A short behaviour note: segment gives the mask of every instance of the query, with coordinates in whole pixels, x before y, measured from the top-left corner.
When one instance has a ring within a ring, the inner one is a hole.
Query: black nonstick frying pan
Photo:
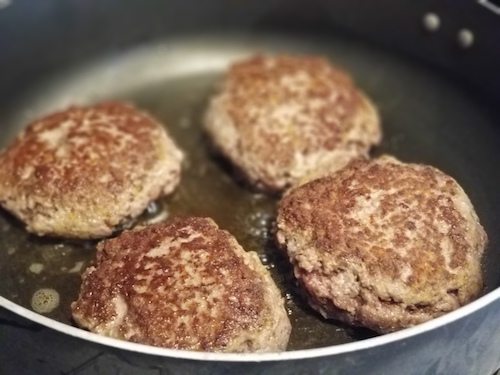
[[[51,0],[1,0],[0,8],[0,146],[5,146],[30,119],[73,104],[89,103],[107,99],[127,99],[169,124],[172,134],[189,155],[181,186],[173,197],[157,201],[139,220],[154,221],[165,215],[186,214],[209,215],[238,238],[245,248],[257,251],[287,298],[293,330],[288,352],[277,354],[224,354],[185,352],[145,346],[98,336],[72,326],[68,305],[76,297],[80,280],[79,274],[95,255],[95,242],[71,242],[27,235],[20,223],[0,210],[0,355],[0,373],[53,374],[128,373],[132,374],[215,373],[462,374],[491,374],[500,367],[500,258],[498,229],[500,222],[500,83],[500,1],[401,0],[361,1],[283,0],[253,1],[220,0],[216,1]],[[470,197],[490,238],[484,262],[486,286],[483,297],[456,311],[412,328],[379,337],[368,330],[350,328],[337,322],[324,320],[306,306],[296,289],[287,263],[274,247],[268,237],[277,199],[254,193],[234,181],[223,162],[212,155],[200,131],[200,120],[209,96],[222,72],[233,60],[258,52],[324,55],[350,72],[359,86],[371,96],[381,112],[385,141],[375,153],[391,153],[405,161],[433,164],[457,179]],[[60,298],[58,308],[43,316],[32,311],[32,295],[41,288],[55,289]]]

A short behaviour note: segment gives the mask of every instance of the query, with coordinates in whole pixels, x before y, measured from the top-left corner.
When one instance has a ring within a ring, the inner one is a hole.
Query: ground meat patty
[[[368,98],[356,88],[348,75],[322,58],[312,56],[296,57],[281,55],[273,57],[258,56],[233,64],[224,78],[221,91],[211,100],[205,119],[205,128],[216,148],[232,162],[253,185],[266,190],[279,191],[296,184],[309,175],[315,176],[340,169],[353,159],[366,156],[371,146],[380,143],[381,133],[377,111]]]
[[[133,231],[126,231],[116,238],[99,243],[96,263],[85,271],[78,300],[72,304],[73,317],[79,325],[96,333],[140,343],[187,350],[234,352],[268,352],[285,350],[288,341],[291,326],[279,291],[255,252],[245,252],[232,235],[218,228],[211,218],[177,218],[170,221],[153,225]]]
[[[32,123],[17,137],[9,147],[0,153],[0,204],[24,222],[28,230],[39,235],[50,235],[73,238],[97,238],[110,235],[116,227],[125,221],[140,214],[150,202],[163,194],[171,193],[179,182],[182,154],[170,138],[165,129],[157,120],[128,104],[115,102],[98,104],[86,107],[72,107],[64,111],[50,115]]]
[[[405,164],[385,155],[377,160],[356,162],[333,175],[315,180],[290,191],[280,202],[277,223],[277,241],[286,250],[294,268],[295,275],[304,289],[311,305],[325,317],[338,319],[351,324],[365,326],[379,332],[389,332],[420,323],[455,309],[477,297],[482,288],[481,259],[487,241],[487,237],[468,197],[455,180],[433,167],[415,164]]]

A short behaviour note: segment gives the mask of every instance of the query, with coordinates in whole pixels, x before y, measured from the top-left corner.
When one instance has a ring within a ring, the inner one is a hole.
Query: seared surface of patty
[[[96,263],[85,271],[79,297],[72,305],[73,317],[80,326],[100,334],[146,344],[186,350],[234,352],[264,352],[285,350],[288,341],[291,326],[279,291],[255,252],[246,252],[229,233],[218,228],[211,218],[177,218],[165,223],[161,223],[132,231],[126,231],[116,238],[99,243]]]
[[[41,235],[50,235],[74,238],[97,238],[110,235],[116,227],[125,221],[140,214],[153,199],[173,191],[180,179],[182,153],[173,142],[162,125],[154,118],[126,103],[112,102],[85,107],[72,107],[64,111],[47,116],[30,124],[0,155],[0,204],[24,222],[29,231]]]
[[[295,276],[303,287],[311,305],[325,317],[339,319],[351,324],[365,326],[379,332],[389,332],[420,323],[455,309],[477,297],[482,290],[481,258],[487,242],[487,237],[468,197],[455,180],[433,167],[415,164],[404,164],[391,157],[385,156],[373,161],[359,161],[328,177],[323,177],[291,190],[280,202],[277,224],[277,241],[286,250],[294,268]]]
[[[380,143],[381,133],[377,111],[368,98],[356,88],[348,75],[322,58],[311,56],[296,57],[280,55],[276,56],[258,56],[233,64],[226,75],[220,91],[211,101],[205,117],[205,128],[216,148],[232,162],[252,184],[264,190],[279,191],[296,184],[311,175],[316,176],[340,169],[353,159],[366,157],[371,146]]]

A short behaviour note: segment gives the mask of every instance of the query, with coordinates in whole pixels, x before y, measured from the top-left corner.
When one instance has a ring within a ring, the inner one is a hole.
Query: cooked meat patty
[[[391,157],[385,156],[373,161],[359,161],[328,177],[323,177],[291,190],[280,203],[277,224],[277,241],[285,248],[294,267],[295,276],[303,287],[311,305],[325,317],[338,319],[351,324],[365,326],[382,333],[415,325],[453,310],[477,297],[482,288],[481,259],[487,241],[487,237],[468,197],[455,180],[433,167],[415,164],[404,164]]]
[[[167,222],[156,224],[132,231],[126,231],[116,238],[103,241],[99,244],[96,263],[85,271],[78,300],[72,304],[73,317],[79,325],[96,333],[140,343],[171,348],[202,351],[245,352],[268,352],[285,350],[291,327],[280,292],[255,252],[245,252],[233,236],[222,230],[210,218],[178,218]]]
[[[24,222],[28,230],[39,235],[50,235],[73,238],[97,238],[110,235],[117,226],[141,213],[151,201],[174,190],[180,179],[182,153],[173,142],[162,125],[152,117],[129,104],[109,102],[86,107],[72,107],[64,111],[50,115],[32,123],[15,139],[11,145],[0,153],[0,204]]]
[[[296,57],[281,55],[275,56],[256,56],[232,65],[226,75],[219,93],[211,100],[205,119],[205,128],[216,148],[241,170],[242,174],[256,187],[271,191],[279,191],[296,184],[309,175],[317,176],[340,169],[353,159],[367,156],[370,147],[379,143],[381,139],[381,131],[377,112],[373,104],[353,83],[348,75],[322,58],[312,56]]]

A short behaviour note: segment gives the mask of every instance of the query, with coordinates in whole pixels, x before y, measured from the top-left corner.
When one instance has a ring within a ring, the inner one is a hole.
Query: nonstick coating
[[[367,330],[350,328],[333,321],[325,321],[307,307],[296,289],[286,260],[272,244],[270,231],[276,199],[254,193],[233,179],[229,168],[211,152],[200,128],[202,115],[208,99],[227,64],[238,58],[261,52],[313,53],[326,56],[333,62],[351,72],[358,85],[371,97],[380,109],[385,140],[373,154],[390,153],[405,161],[432,164],[456,178],[469,195],[490,238],[484,265],[487,292],[500,285],[498,239],[500,200],[497,187],[500,181],[500,133],[498,113],[488,103],[450,79],[427,67],[354,39],[330,36],[326,40],[316,36],[274,35],[254,36],[238,35],[230,37],[218,35],[170,39],[129,50],[122,54],[80,63],[45,79],[20,96],[3,116],[0,143],[4,147],[29,120],[72,104],[80,104],[109,99],[126,99],[149,111],[168,125],[171,133],[188,155],[180,188],[173,196],[157,202],[158,212],[152,211],[140,219],[148,220],[165,211],[170,215],[183,214],[211,216],[224,228],[232,232],[246,249],[257,251],[286,296],[293,328],[289,349],[314,348],[354,341],[375,335]],[[48,316],[71,325],[69,305],[76,297],[80,280],[79,275],[95,254],[95,242],[67,242],[56,239],[39,238],[27,234],[19,223],[4,211],[0,211],[0,272],[2,279],[0,294],[23,306],[30,307],[32,294],[39,288],[55,288],[61,295],[61,306]]]

